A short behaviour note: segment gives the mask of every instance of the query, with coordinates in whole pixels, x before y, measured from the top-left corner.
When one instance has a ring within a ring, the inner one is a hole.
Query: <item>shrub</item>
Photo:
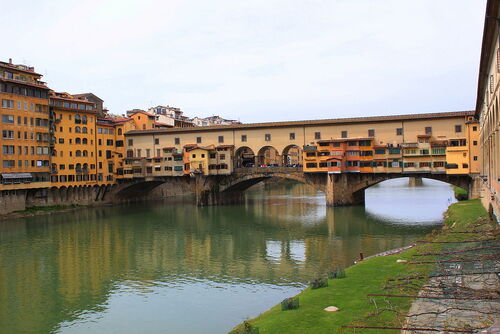
[[[299,297],[290,297],[292,298],[287,298],[282,301],[281,303],[281,307],[282,311],[289,310],[291,310],[299,308]]]
[[[229,334],[259,334],[259,328],[257,327],[252,326],[248,321],[244,321],[242,329],[236,330],[229,332]]]
[[[347,277],[344,269],[336,269],[336,270],[328,272],[328,278],[333,279],[339,279]]]
[[[310,285],[312,289],[316,289],[329,286],[328,285],[328,278],[324,277],[319,277],[321,278],[317,278],[310,282]]]

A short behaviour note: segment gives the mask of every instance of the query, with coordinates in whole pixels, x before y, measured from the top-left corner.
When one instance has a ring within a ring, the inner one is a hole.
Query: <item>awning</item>
[[[32,174],[30,173],[2,173],[1,175],[3,179],[17,179],[32,178]]]

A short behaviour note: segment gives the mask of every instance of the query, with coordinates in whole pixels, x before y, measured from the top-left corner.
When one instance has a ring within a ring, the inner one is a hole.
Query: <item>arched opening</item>
[[[88,145],[88,141],[87,138],[83,138],[82,140],[82,144],[86,145],[87,143]]]
[[[235,153],[235,158],[234,164],[236,168],[249,167],[254,167],[255,165],[255,155],[253,151],[253,150],[248,147],[240,147]]]
[[[78,126],[76,126],[75,129],[75,133],[81,133],[81,128]]]
[[[82,133],[87,134],[88,132],[87,127],[82,127]]]
[[[277,167],[281,165],[281,157],[278,151],[274,147],[270,146],[263,146],[259,151],[257,157],[257,161],[260,167]]]
[[[81,157],[81,151],[80,150],[76,150],[75,155],[77,157]]]
[[[79,137],[75,138],[75,144],[81,144],[81,138],[77,138]]]
[[[282,156],[283,160],[282,162],[283,166],[294,167],[300,167],[302,164],[302,150],[299,146],[295,145],[290,145],[284,148]]]

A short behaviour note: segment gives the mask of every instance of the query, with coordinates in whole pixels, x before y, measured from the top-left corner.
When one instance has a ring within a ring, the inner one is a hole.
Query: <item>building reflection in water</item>
[[[199,293],[203,293],[209,305],[220,305],[226,317],[223,329],[214,327],[212,332],[223,332],[247,316],[254,316],[288,295],[296,293],[307,281],[335,267],[347,267],[363,252],[367,255],[408,244],[429,231],[432,226],[422,226],[414,222],[395,224],[382,221],[364,207],[326,208],[321,194],[301,185],[287,185],[278,189],[259,189],[249,192],[245,205],[198,208],[188,201],[162,202],[120,207],[89,208],[71,212],[26,218],[0,224],[0,333],[69,333],[78,319],[88,318],[97,323],[104,312],[113,313],[115,299],[120,295],[149,295],[163,291],[171,297],[161,299],[159,307],[172,313],[186,305],[199,305]],[[232,298],[219,298],[221,289],[231,291],[243,309],[227,307]],[[216,319],[206,319],[206,326],[217,326],[217,315],[211,315]],[[139,307],[133,306],[146,320],[151,315]],[[168,325],[181,327],[190,319],[168,319],[182,323]],[[390,212],[394,206],[387,202],[384,209]],[[118,321],[108,326],[119,326]]]

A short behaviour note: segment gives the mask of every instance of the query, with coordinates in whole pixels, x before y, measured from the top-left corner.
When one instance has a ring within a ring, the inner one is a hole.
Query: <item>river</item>
[[[305,287],[308,281],[332,269],[351,265],[361,252],[366,256],[409,244],[441,224],[444,211],[454,200],[451,186],[432,180],[424,180],[423,185],[409,187],[407,178],[384,182],[367,190],[365,206],[327,208],[323,194],[301,184],[273,182],[257,186],[247,192],[245,202],[241,205],[199,208],[188,198],[111,207],[85,208],[74,211],[0,222],[0,333],[61,333],[65,334],[98,333],[131,333],[214,334],[227,333],[233,326],[266,310],[287,297],[295,295]]]

